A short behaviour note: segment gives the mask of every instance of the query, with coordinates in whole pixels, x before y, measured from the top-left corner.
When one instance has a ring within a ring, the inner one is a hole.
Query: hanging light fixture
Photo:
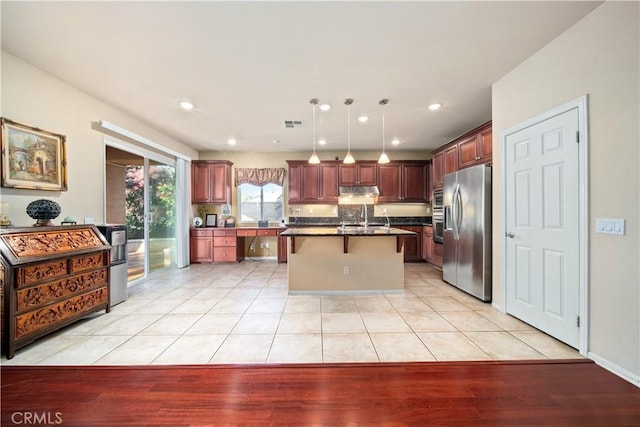
[[[346,155],[343,161],[344,164],[351,164],[355,163],[355,160],[351,153],[350,148],[350,106],[353,102],[353,99],[348,98],[350,99],[345,99],[344,103],[347,105],[347,138],[348,150]]]
[[[319,164],[320,162],[319,156],[317,155],[316,148],[316,106],[318,103],[318,99],[314,98],[309,101],[312,105],[313,119],[312,124],[313,148],[313,152],[308,162],[311,164]]]
[[[383,99],[379,101],[379,105],[383,106],[382,121],[382,152],[379,158],[378,163],[382,163],[382,164],[391,162],[385,150],[385,117],[384,106],[388,103],[388,99]]]

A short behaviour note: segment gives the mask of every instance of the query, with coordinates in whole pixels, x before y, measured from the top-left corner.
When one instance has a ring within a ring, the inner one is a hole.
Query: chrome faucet
[[[363,204],[362,209],[362,215],[364,218],[364,228],[368,228],[368,212],[366,204]]]

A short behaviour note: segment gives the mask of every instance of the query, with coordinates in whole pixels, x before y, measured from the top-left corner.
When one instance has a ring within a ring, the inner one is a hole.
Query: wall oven
[[[433,193],[432,215],[433,231],[433,238],[434,242],[439,243],[443,243],[444,229],[444,218],[443,195],[443,189],[436,189]]]

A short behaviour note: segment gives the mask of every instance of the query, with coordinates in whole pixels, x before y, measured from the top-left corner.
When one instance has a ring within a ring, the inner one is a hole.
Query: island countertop
[[[327,236],[407,236],[418,234],[412,231],[390,227],[391,228],[376,226],[367,228],[358,226],[346,226],[343,228],[340,226],[334,226],[332,227],[316,227],[290,228],[282,232],[279,236],[300,237],[310,237],[314,236],[318,237]]]

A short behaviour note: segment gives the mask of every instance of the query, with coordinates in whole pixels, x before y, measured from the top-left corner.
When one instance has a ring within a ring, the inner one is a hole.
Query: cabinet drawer
[[[18,275],[16,283],[16,287],[19,287],[45,280],[49,280],[62,277],[68,274],[68,264],[66,259],[62,260],[43,263],[18,269]]]
[[[214,236],[218,237],[225,236],[231,236],[235,237],[236,235],[236,230],[234,229],[223,229],[219,230],[214,230]]]
[[[243,230],[239,229],[238,231],[237,229],[237,236],[242,237],[249,237],[256,236],[256,230],[254,229],[249,229]]]
[[[273,229],[265,229],[261,230],[257,230],[257,236],[277,236],[277,230]]]
[[[108,271],[106,267],[95,271],[69,277],[64,279],[46,283],[31,287],[19,289],[16,293],[16,300],[17,311],[20,312],[75,294],[84,292],[92,288],[104,286],[108,285]]]
[[[193,237],[212,237],[214,234],[212,229],[191,229],[189,234]]]
[[[109,264],[108,252],[104,252],[70,259],[70,273],[73,273],[90,270],[101,267],[108,266]]]
[[[234,236],[232,237],[214,237],[213,241],[214,243],[214,247],[234,247],[237,245],[236,242],[236,237]]]
[[[222,246],[220,247],[214,247],[214,262],[224,262],[226,261],[231,262],[235,262],[237,259],[237,247]]]
[[[24,336],[32,334],[42,329],[53,326],[58,323],[84,314],[94,307],[108,303],[108,289],[106,286],[84,294],[80,295],[19,315],[15,316],[15,338],[20,338]]]

